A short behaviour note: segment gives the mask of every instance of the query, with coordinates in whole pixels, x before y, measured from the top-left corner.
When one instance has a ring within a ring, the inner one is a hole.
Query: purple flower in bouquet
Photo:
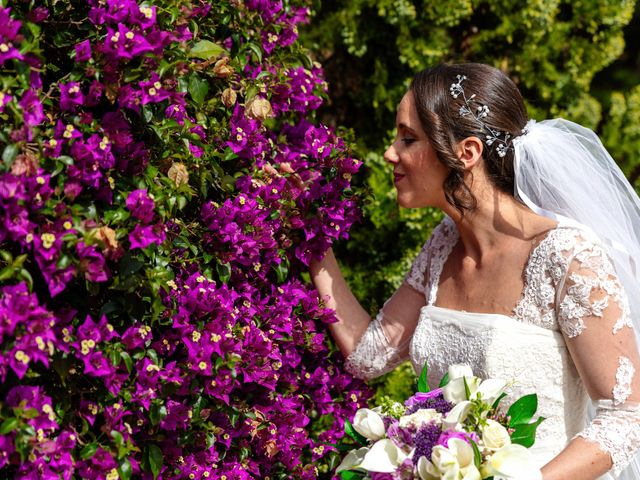
[[[408,408],[404,415],[410,415],[421,409],[433,409],[440,413],[445,414],[449,412],[453,408],[453,404],[445,400],[441,388],[440,388],[427,392],[418,392],[407,400],[404,405]]]
[[[475,432],[464,432],[449,430],[445,430],[447,431],[442,432],[437,440],[437,444],[448,448],[448,441],[453,438],[457,438],[462,440],[471,445],[471,441],[478,443],[480,439]]]
[[[413,458],[414,464],[417,464],[419,459],[423,456],[431,460],[432,449],[438,444],[442,432],[440,426],[432,423],[424,425],[419,429],[414,438],[415,446],[415,450]]]

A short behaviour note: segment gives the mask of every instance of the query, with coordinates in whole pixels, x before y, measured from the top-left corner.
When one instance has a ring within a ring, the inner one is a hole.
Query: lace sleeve
[[[613,475],[618,475],[629,463],[640,446],[640,381],[636,373],[640,365],[640,359],[630,315],[628,300],[610,259],[600,244],[581,235],[576,244],[563,285],[559,292],[557,318],[576,366],[596,408],[596,416],[588,426],[577,435],[588,441],[595,442],[602,451],[611,456]]]
[[[392,345],[391,341],[387,337],[383,325],[385,317],[382,309],[375,319],[369,325],[354,351],[348,357],[345,364],[346,370],[356,377],[368,380],[382,375],[392,370],[403,362],[409,358],[408,350],[410,338],[406,340],[397,346]]]

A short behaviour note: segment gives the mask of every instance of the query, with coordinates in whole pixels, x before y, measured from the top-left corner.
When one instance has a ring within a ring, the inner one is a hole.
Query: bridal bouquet
[[[537,394],[526,395],[515,401],[506,411],[499,406],[505,395],[506,382],[499,379],[481,379],[475,376],[468,365],[452,365],[440,383],[439,388],[429,391],[426,366],[420,375],[417,392],[403,404],[395,403],[373,409],[362,408],[356,412],[353,422],[345,421],[345,432],[362,447],[350,450],[336,470],[343,480],[369,479],[374,480],[437,479],[458,480],[502,479],[541,480],[541,474],[527,448],[534,443],[537,426],[543,421],[543,416],[532,422],[537,408]]]

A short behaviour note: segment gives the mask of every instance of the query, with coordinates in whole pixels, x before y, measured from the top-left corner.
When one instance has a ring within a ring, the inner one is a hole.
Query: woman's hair
[[[438,159],[451,170],[443,184],[446,200],[462,214],[477,207],[476,199],[464,181],[465,170],[463,162],[457,157],[455,147],[461,140],[474,135],[483,141],[483,156],[488,177],[497,188],[513,195],[514,191],[514,152],[510,142],[512,138],[521,134],[528,119],[526,109],[519,90],[510,78],[500,70],[484,64],[469,63],[453,65],[444,64],[423,70],[415,75],[410,87],[422,127],[437,154]],[[467,106],[461,94],[455,99],[450,90],[452,84],[458,83],[458,74],[467,78],[462,83],[467,100],[474,94],[472,109],[486,104],[490,111],[480,122],[472,114],[460,115],[460,108]],[[488,145],[486,141],[488,132],[484,125],[494,130],[510,134],[509,147],[501,157],[498,149],[499,141]]]

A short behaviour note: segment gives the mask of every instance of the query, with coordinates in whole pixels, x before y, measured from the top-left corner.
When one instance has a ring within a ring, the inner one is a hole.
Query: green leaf
[[[493,410],[497,409],[498,406],[500,402],[503,398],[507,396],[508,395],[504,392],[502,392],[496,399],[492,405]]]
[[[449,383],[449,375],[447,371],[440,381],[439,386],[439,388],[441,388],[445,386]]]
[[[535,437],[537,428],[541,422],[546,418],[540,416],[534,423],[528,424],[521,424],[516,426],[514,431],[511,435],[511,439],[512,443],[520,444],[528,448],[532,446],[535,441]]]
[[[467,400],[471,399],[470,398],[470,389],[467,383],[466,378],[467,377],[463,377],[463,381],[465,390],[465,395]]]
[[[361,472],[345,470],[345,471],[340,472],[340,477],[341,475],[342,480],[359,480],[364,478],[366,473],[362,472]]]
[[[128,458],[124,458],[121,462],[118,468],[118,472],[121,479],[125,480],[129,480],[131,478],[132,472],[132,467],[130,462]]]
[[[163,464],[163,455],[161,449],[157,445],[151,444],[148,448],[148,453],[149,465],[153,474],[153,478],[155,479],[158,477]]]
[[[202,79],[195,74],[191,76],[189,83],[188,91],[194,101],[198,106],[202,105],[208,93],[209,89],[209,85],[207,81]]]
[[[4,421],[0,426],[0,435],[5,435],[10,432],[14,430],[17,427],[18,423],[18,419],[14,417],[13,418],[9,418]]]
[[[528,424],[531,420],[537,409],[538,405],[537,394],[530,394],[522,397],[513,403],[507,412],[507,416],[509,417],[509,426],[514,427],[520,424]]]
[[[80,451],[80,458],[84,460],[86,460],[94,456],[98,446],[96,442],[93,442],[88,444]]]
[[[189,56],[199,58],[205,60],[209,60],[210,58],[219,56],[221,54],[227,51],[221,46],[215,43],[208,40],[201,40],[192,47],[189,53]]]
[[[247,46],[256,56],[258,63],[262,63],[262,51],[259,46],[254,43],[248,43]]]
[[[151,404],[149,416],[153,425],[158,425],[167,415],[167,411],[166,406],[159,404],[155,402]]]
[[[127,369],[129,373],[131,373],[133,368],[133,362],[131,357],[128,352],[122,351],[121,350],[120,355],[120,356],[124,362]]]
[[[231,274],[231,268],[229,263],[226,263],[222,264],[217,262],[216,267],[216,271],[217,269],[218,276],[221,282],[226,283],[229,281]]]
[[[356,431],[351,423],[348,419],[345,419],[344,425],[344,429],[345,433],[355,440],[358,443],[362,445],[367,445],[367,439]]]
[[[422,369],[418,380],[418,384],[417,388],[419,393],[420,392],[425,393],[430,391],[427,378],[428,368],[428,364],[427,366],[426,362]]]
[[[276,273],[278,283],[282,283],[286,281],[288,273],[288,269],[284,262],[274,265],[274,269]]]
[[[482,457],[479,449],[475,441],[469,439],[470,442],[474,453],[474,463],[477,469],[481,469],[480,468],[482,461]]]
[[[18,152],[18,145],[14,144],[8,144],[5,148],[2,154],[2,159],[5,165],[9,167],[16,157]]]

